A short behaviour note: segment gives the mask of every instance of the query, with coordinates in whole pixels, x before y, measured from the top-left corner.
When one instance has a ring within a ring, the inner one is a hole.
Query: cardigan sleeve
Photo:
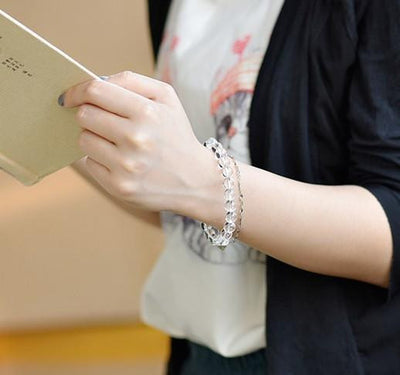
[[[362,186],[370,191],[380,203],[385,213],[391,229],[393,249],[393,255],[388,299],[400,292],[400,21],[400,0],[371,0],[365,2],[362,15],[354,18],[357,23],[354,29],[355,43],[357,50],[357,56],[349,89],[349,98],[347,116],[350,129],[349,152],[350,165],[349,174],[350,183]]]
[[[156,59],[158,54],[159,49],[162,39],[164,28],[166,21],[171,2],[171,0],[148,0],[147,2],[148,16],[150,31],[153,53],[154,58]]]

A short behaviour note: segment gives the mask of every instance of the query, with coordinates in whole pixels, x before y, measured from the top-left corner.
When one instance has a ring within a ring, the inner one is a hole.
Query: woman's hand
[[[191,125],[175,92],[168,84],[131,72],[123,72],[110,77],[106,81],[92,80],[74,86],[64,94],[64,107],[79,107],[76,118],[81,127],[80,146],[87,156],[86,165],[87,170],[100,185],[113,196],[137,207],[154,211],[168,210],[195,217],[197,212],[193,202],[218,206],[223,221],[222,183],[212,153],[200,144],[193,132]]]
[[[111,77],[107,82],[99,80],[83,83],[67,91],[64,100],[66,107],[79,107],[77,118],[83,130],[80,140],[81,147],[88,156],[86,160],[87,170],[101,186],[114,196],[137,207],[156,211],[166,209],[220,227],[224,224],[224,215],[222,178],[212,152],[202,146],[196,138],[177,96],[168,85],[143,76],[131,73],[122,73]],[[305,270],[328,275],[350,278],[382,286],[388,286],[392,257],[392,241],[390,227],[381,205],[371,193],[361,186],[347,185],[326,185],[303,183],[238,162],[241,173],[241,183],[245,208],[239,240],[279,260]]]

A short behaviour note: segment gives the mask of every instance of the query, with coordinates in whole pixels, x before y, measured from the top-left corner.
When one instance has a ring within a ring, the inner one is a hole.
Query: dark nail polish
[[[59,96],[58,100],[58,104],[63,107],[64,105],[65,93],[63,93],[63,94]]]
[[[109,76],[100,76],[99,78],[105,81],[108,80]]]

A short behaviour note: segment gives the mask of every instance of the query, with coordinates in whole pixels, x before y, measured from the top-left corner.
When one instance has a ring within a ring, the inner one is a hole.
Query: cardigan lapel
[[[333,1],[323,0],[286,0],[276,24],[258,76],[250,112],[249,125],[249,139],[251,159],[254,166],[291,178],[314,183],[317,177],[313,168],[314,160],[296,158],[296,151],[311,147],[308,142],[308,128],[310,122],[309,97],[310,43],[328,17]],[[352,339],[352,330],[344,313],[346,311],[338,287],[337,279],[313,274],[290,266],[272,258],[268,258],[267,267],[267,289],[266,324],[268,367],[267,375],[344,375],[360,375],[362,371],[358,358],[357,350]]]

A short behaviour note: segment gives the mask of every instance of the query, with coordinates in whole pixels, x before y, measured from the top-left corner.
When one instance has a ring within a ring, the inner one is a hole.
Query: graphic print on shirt
[[[239,160],[245,162],[250,162],[248,142],[248,122],[250,107],[258,72],[263,56],[260,50],[251,51],[247,52],[251,39],[251,35],[247,35],[234,41],[230,52],[236,56],[236,62],[231,66],[220,68],[214,81],[216,83],[211,95],[210,112],[214,119],[216,130],[216,138],[229,152]]]
[[[178,46],[181,39],[176,35],[171,35],[166,31],[163,35],[162,39],[163,53],[163,57],[165,60],[160,73],[159,79],[167,83],[172,84],[171,68],[170,63],[170,58]]]
[[[247,142],[248,138],[248,129],[247,125],[252,97],[256,80],[263,55],[259,50],[251,52],[246,56],[246,50],[251,40],[251,35],[247,35],[234,41],[231,50],[232,57],[236,56],[234,66],[220,67],[214,80],[217,84],[211,89],[210,108],[210,115],[214,118],[215,130],[215,136],[231,154],[241,161],[246,162],[250,160]],[[182,231],[183,240],[192,251],[207,262],[219,264],[238,264],[250,261],[265,263],[266,256],[257,250],[237,241],[228,246],[224,252],[218,251],[206,238],[200,226],[200,222],[187,217],[171,213],[170,215],[164,215],[164,220],[174,227],[179,226]],[[179,42],[179,37],[171,36],[166,42],[166,59],[161,75],[162,79],[170,82],[171,74],[168,62],[168,54],[173,53]]]

